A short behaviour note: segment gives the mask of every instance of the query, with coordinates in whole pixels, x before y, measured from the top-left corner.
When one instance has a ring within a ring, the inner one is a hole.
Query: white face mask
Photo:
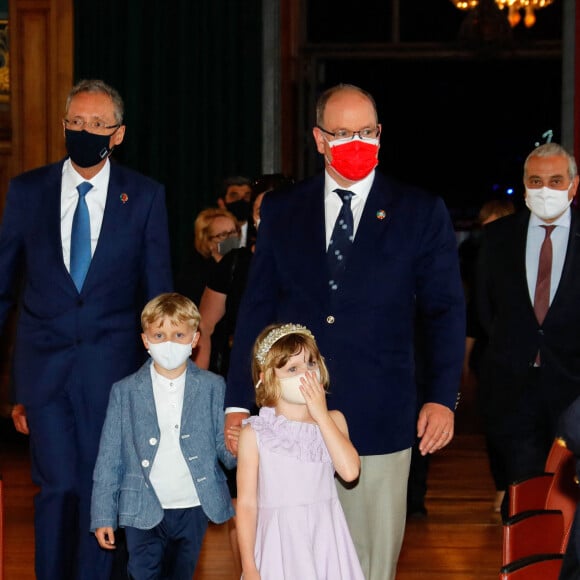
[[[554,219],[563,214],[566,209],[570,206],[571,202],[568,198],[569,191],[572,184],[565,190],[558,190],[546,187],[535,189],[530,189],[526,187],[525,203],[532,213],[542,220],[549,220]]]
[[[300,389],[301,384],[301,379],[306,377],[305,373],[302,374],[284,378],[278,378],[281,389],[281,398],[289,403],[298,404],[306,404],[306,401]],[[316,373],[318,381],[320,381],[320,372],[317,368]]]
[[[177,343],[169,341],[158,343],[149,343],[148,348],[148,352],[155,362],[161,367],[166,370],[173,370],[181,366],[191,356],[192,350],[192,343],[186,344]]]

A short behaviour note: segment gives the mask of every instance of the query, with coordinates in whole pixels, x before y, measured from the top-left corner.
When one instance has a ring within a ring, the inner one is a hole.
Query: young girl
[[[256,384],[256,402],[261,409],[259,415],[246,420],[239,438],[237,482],[238,488],[237,513],[238,532],[244,580],[365,580],[363,575],[337,494],[334,479],[335,472],[346,482],[354,481],[360,473],[360,459],[348,436],[346,421],[341,412],[327,410],[325,390],[329,381],[328,372],[313,336],[307,328],[293,324],[276,324],[266,328],[257,339],[253,353],[253,377]]]

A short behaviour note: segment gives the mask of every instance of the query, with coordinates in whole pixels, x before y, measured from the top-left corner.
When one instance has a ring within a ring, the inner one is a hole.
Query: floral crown
[[[264,364],[267,354],[276,342],[285,336],[292,334],[301,334],[314,339],[314,337],[310,330],[304,326],[297,324],[287,323],[270,331],[261,342],[258,347],[255,356],[256,360],[262,365]]]

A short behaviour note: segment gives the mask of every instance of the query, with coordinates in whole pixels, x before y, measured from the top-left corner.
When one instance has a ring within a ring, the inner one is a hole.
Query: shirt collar
[[[107,191],[110,174],[110,162],[108,158],[102,169],[91,179],[87,180],[80,175],[73,167],[70,158],[67,158],[64,163],[62,171],[63,185],[70,189],[75,189],[81,183],[88,180],[96,190]]]
[[[180,375],[178,377],[170,379],[158,373],[155,368],[152,360],[151,363],[151,373],[153,381],[159,386],[168,390],[170,386],[176,387],[180,387],[185,384],[185,378],[187,371],[187,369]]]
[[[340,185],[333,179],[327,171],[325,171],[325,185],[324,189],[325,193],[325,199],[334,193],[334,189],[347,189],[355,194],[360,200],[365,201],[368,196],[374,179],[375,171],[374,169],[370,174],[361,180],[354,183],[347,188]]]

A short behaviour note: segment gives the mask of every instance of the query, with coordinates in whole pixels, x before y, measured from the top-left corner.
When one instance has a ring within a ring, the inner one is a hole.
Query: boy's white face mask
[[[161,367],[166,370],[173,370],[181,366],[191,356],[192,350],[192,343],[184,344],[168,341],[158,343],[153,343],[149,342],[148,347],[148,352],[155,362]]]

